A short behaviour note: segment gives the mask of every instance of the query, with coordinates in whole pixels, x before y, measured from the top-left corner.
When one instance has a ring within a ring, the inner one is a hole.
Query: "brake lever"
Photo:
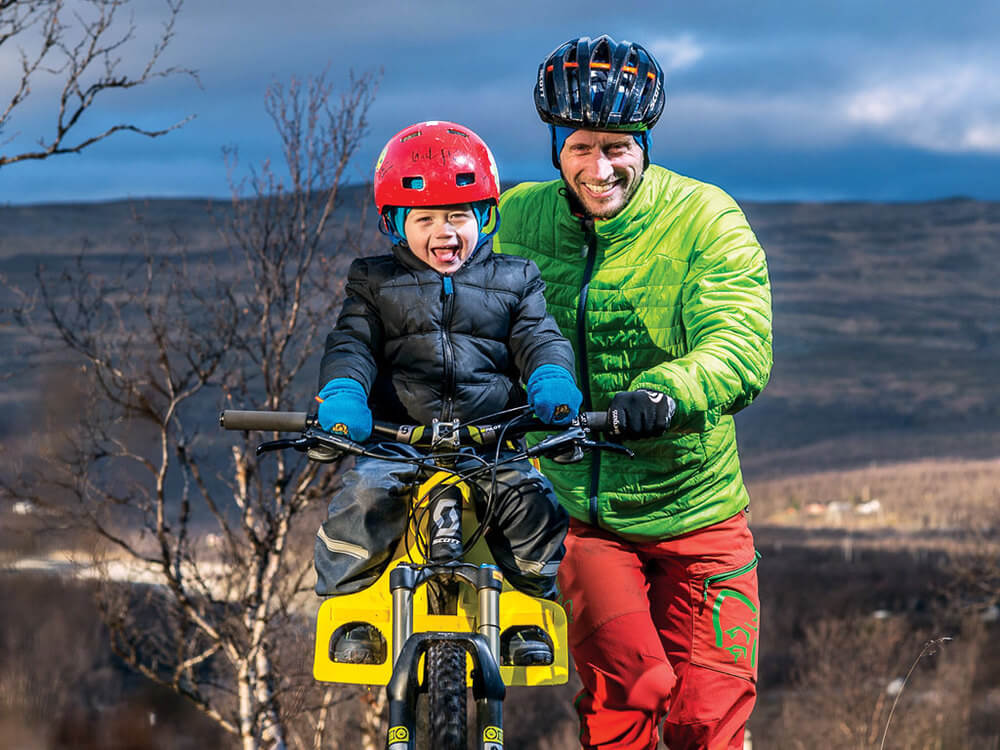
[[[347,437],[310,428],[297,438],[284,438],[259,444],[256,449],[256,456],[267,452],[292,448],[299,452],[307,452],[310,460],[326,463],[333,462],[344,453],[351,453],[359,456],[365,452],[364,447]]]
[[[578,426],[547,437],[527,450],[526,454],[530,457],[542,455],[557,449],[564,449],[574,444],[584,444],[587,439],[585,431]]]
[[[559,463],[573,463],[582,459],[582,449],[590,449],[605,450],[621,454],[633,459],[635,454],[632,450],[618,443],[591,440],[585,430],[578,425],[562,432],[545,438],[527,451],[528,456],[532,456],[558,454],[552,459]]]
[[[310,428],[302,436],[313,441],[312,445],[321,446],[340,451],[356,455],[360,455],[364,454],[366,450],[363,445],[342,434],[328,432]]]
[[[301,452],[308,450],[313,444],[311,440],[304,436],[295,439],[285,438],[265,442],[258,445],[255,452],[257,456],[267,452],[291,448]]]
[[[605,450],[622,454],[634,459],[635,454],[632,450],[618,443],[607,442],[603,441],[594,441],[585,439],[579,442],[581,446],[594,449]]]

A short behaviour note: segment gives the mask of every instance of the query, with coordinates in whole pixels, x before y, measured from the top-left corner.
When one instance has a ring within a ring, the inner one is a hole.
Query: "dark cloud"
[[[382,68],[384,76],[371,119],[371,138],[357,160],[354,175],[363,180],[384,140],[404,126],[423,119],[454,119],[478,131],[494,147],[504,179],[551,178],[546,134],[533,112],[529,90],[539,61],[556,45],[576,35],[605,33],[642,42],[656,52],[668,73],[668,108],[655,135],[654,157],[667,163],[678,160],[694,177],[720,175],[720,184],[744,195],[782,197],[836,196],[909,198],[935,188],[917,175],[887,182],[868,167],[880,161],[873,154],[907,154],[910,158],[885,158],[895,171],[930,162],[947,179],[941,194],[961,192],[1000,199],[995,161],[1000,147],[1000,97],[993,71],[1000,69],[1000,3],[978,0],[957,5],[853,0],[663,3],[650,10],[634,4],[610,8],[604,0],[512,1],[488,7],[452,0],[418,3],[377,0],[344,4],[317,0],[243,0],[239,4],[187,3],[166,62],[197,68],[204,88],[173,78],[114,101],[93,123],[130,117],[148,123],[172,122],[192,112],[198,117],[181,130],[155,142],[127,135],[77,158],[7,167],[0,182],[0,200],[13,201],[166,194],[224,195],[227,189],[220,151],[222,145],[239,145],[244,164],[275,155],[277,145],[261,102],[268,83],[327,70],[333,81],[346,81],[348,72]],[[35,134],[52,110],[35,103],[15,123],[26,138]],[[143,2],[136,8],[138,25],[148,37],[164,14],[158,2]],[[9,79],[13,58],[0,54],[0,81]],[[810,164],[809,170],[775,169],[775,164]],[[845,175],[843,165],[856,165],[856,174]]]

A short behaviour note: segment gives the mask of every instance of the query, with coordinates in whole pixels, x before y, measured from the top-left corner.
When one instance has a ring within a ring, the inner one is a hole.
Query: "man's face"
[[[644,157],[642,149],[630,133],[619,133],[577,130],[566,139],[560,154],[561,173],[566,184],[591,216],[606,219],[615,216],[623,209],[637,189],[643,172]]]
[[[435,270],[445,275],[452,274],[460,268],[476,246],[478,239],[478,223],[469,203],[450,206],[412,209],[406,217],[404,228],[407,244],[414,255]]]

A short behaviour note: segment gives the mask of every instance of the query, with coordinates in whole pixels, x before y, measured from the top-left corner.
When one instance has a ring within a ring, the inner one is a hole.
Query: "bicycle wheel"
[[[451,642],[439,641],[428,645],[425,664],[428,693],[428,719],[431,742],[430,746],[436,750],[466,750],[466,706],[467,700],[466,677],[466,651],[461,645]]]

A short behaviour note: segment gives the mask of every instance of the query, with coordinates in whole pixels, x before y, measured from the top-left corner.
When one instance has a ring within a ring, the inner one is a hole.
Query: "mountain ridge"
[[[770,383],[757,402],[736,416],[746,473],[771,476],[793,471],[861,466],[871,462],[948,456],[982,458],[1000,455],[1000,405],[995,397],[996,374],[1000,373],[1000,317],[996,300],[1000,282],[1000,203],[954,197],[931,202],[893,203],[744,202],[742,206],[767,254],[773,290],[775,364]],[[9,284],[30,290],[36,264],[56,273],[80,256],[95,269],[109,269],[148,250],[157,255],[185,252],[190,258],[222,259],[227,251],[219,229],[231,216],[232,202],[195,199],[154,200],[0,207],[0,270]],[[357,221],[378,242],[366,185],[346,187],[334,221],[344,225]],[[0,342],[11,352],[18,333],[7,327],[0,329]],[[340,253],[334,231],[325,251]],[[3,305],[12,305],[9,288],[0,289]]]

